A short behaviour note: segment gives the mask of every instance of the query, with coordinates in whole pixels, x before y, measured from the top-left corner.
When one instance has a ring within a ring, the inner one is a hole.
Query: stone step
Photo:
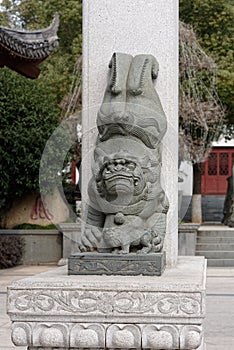
[[[230,230],[198,230],[197,235],[199,237],[227,237],[234,238],[234,229],[230,229]]]
[[[201,243],[197,243],[196,248],[197,251],[233,251],[234,253],[234,242],[233,244],[227,243],[207,243],[203,242]]]
[[[207,266],[210,267],[234,267],[234,259],[208,259],[207,262]]]
[[[208,251],[202,250],[197,251],[199,250],[196,251],[196,256],[205,256],[205,258],[210,259],[234,259],[234,251],[220,251],[212,250]]]
[[[197,243],[202,244],[200,243],[205,243],[210,244],[208,243],[219,244],[234,244],[234,237],[199,237],[198,235],[197,239]]]

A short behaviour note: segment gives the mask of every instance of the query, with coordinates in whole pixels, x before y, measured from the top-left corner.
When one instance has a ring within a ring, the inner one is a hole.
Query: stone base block
[[[200,226],[200,224],[186,223],[179,225],[178,244],[178,253],[179,255],[188,256],[195,256],[197,237],[197,232]]]
[[[160,276],[165,268],[165,263],[166,259],[165,252],[160,253],[150,254],[122,254],[80,253],[76,253],[71,255],[68,260],[68,274],[71,275],[104,275],[102,274],[111,275],[137,275]]]
[[[197,349],[201,350],[205,349],[204,344],[202,323],[205,316],[205,288],[206,264],[203,257],[180,257],[177,266],[173,268],[166,268],[163,276],[83,276],[67,276],[66,267],[61,267],[45,273],[15,282],[8,288],[8,313],[13,323],[12,332],[13,343],[18,346],[28,346],[28,350],[40,350],[123,349],[161,349],[174,350],[179,349],[190,350]]]

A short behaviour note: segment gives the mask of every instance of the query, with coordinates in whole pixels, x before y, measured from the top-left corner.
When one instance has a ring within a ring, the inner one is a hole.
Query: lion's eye
[[[128,169],[132,171],[135,169],[135,165],[133,163],[129,163],[128,165]]]

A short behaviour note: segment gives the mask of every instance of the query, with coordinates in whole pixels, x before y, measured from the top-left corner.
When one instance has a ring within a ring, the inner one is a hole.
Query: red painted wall
[[[234,164],[234,147],[215,147],[210,153],[208,159],[203,165],[203,173],[202,177],[201,190],[203,195],[225,195],[227,190],[227,178],[232,175],[232,167]]]

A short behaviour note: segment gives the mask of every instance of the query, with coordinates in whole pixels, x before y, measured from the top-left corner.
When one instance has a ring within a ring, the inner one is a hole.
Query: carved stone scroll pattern
[[[17,322],[13,324],[12,333],[12,337],[13,343],[17,346],[28,346],[28,349],[35,350],[51,350],[58,348],[62,350],[77,349],[111,349],[115,348],[128,349],[153,349],[170,350],[179,349],[188,350],[201,349],[203,338],[203,334],[202,327],[197,325],[144,324],[97,324],[83,323],[79,324],[69,323],[33,323]]]
[[[125,255],[122,260],[112,261],[108,260],[108,259],[101,261],[96,260],[95,262],[91,261],[84,261],[81,259],[70,257],[69,266],[69,271],[72,274],[91,274],[124,275],[127,273],[127,275],[161,275],[163,268],[164,264],[162,263],[163,257],[161,262],[159,259],[156,261],[146,261],[148,260],[143,261],[142,259],[138,261],[131,261],[127,260],[127,256]]]
[[[201,293],[161,293],[143,292],[108,292],[92,291],[88,292],[78,291],[69,291],[63,290],[47,292],[43,290],[29,291],[24,290],[16,293],[10,299],[10,311],[16,311],[25,314],[31,314],[40,312],[43,314],[59,314],[62,312],[68,314],[74,313],[87,314],[93,314],[100,315],[112,313],[112,315],[119,315],[123,314],[134,315],[156,315],[181,316],[188,315],[200,317],[202,313],[202,297]]]

